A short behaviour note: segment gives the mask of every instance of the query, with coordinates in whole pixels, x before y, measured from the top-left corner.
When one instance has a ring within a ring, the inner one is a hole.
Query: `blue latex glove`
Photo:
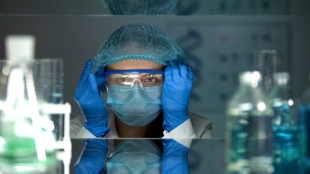
[[[98,174],[101,170],[104,164],[105,160],[108,150],[108,144],[106,139],[85,139],[85,145],[82,156],[80,158],[76,163],[74,166],[75,172],[77,174]]]
[[[193,75],[191,66],[182,63],[176,60],[171,60],[167,65],[165,72],[165,79],[162,97],[163,109],[164,118],[163,127],[166,130],[171,131],[189,119],[188,112],[189,99],[193,83]]]
[[[106,109],[105,104],[102,98],[99,93],[98,86],[104,83],[106,79],[102,75],[104,71],[104,68],[100,68],[95,74],[91,73],[92,65],[92,61],[88,60],[85,66],[75,93],[75,97],[74,98],[77,103],[81,109],[85,117],[85,128],[96,137],[105,135],[111,130],[107,128],[108,118],[108,113]]]
[[[162,174],[189,174],[188,161],[188,151],[189,149],[183,145],[172,139],[163,139],[164,151],[162,161]]]

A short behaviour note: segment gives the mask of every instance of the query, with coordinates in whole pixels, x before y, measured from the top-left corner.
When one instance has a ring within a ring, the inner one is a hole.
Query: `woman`
[[[205,118],[193,113],[188,112],[188,106],[192,83],[193,76],[189,62],[185,54],[169,35],[158,28],[148,24],[130,24],[122,27],[117,30],[103,43],[96,56],[94,62],[88,61],[86,64],[76,91],[75,98],[81,109],[85,118],[85,123],[83,128],[79,132],[76,137],[79,138],[93,138],[97,137],[114,138],[177,138],[181,139],[198,138],[212,138],[212,123]],[[98,91],[101,91],[107,94],[107,106],[100,95]],[[189,148],[190,143],[186,142],[179,142]],[[79,126],[70,126],[76,129]]]

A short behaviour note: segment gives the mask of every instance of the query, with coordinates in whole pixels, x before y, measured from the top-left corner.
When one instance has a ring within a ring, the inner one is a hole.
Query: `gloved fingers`
[[[191,80],[193,80],[193,76],[192,67],[190,66],[188,66],[188,78]]]
[[[185,64],[184,64],[181,62],[179,62],[180,72],[181,77],[188,78],[188,73],[189,75],[188,70],[189,72],[189,66]]]
[[[90,71],[91,73],[92,65],[93,65],[91,60],[88,60],[85,65],[81,76],[79,81],[77,89],[78,87],[78,90],[85,81],[86,81],[89,76]]]
[[[85,142],[85,149],[90,149],[105,150],[107,151],[108,149],[108,144],[107,139],[86,139],[84,140]]]
[[[178,62],[177,60],[172,60],[169,62],[172,68],[172,75],[174,79],[179,78],[181,76]]]
[[[91,87],[91,91],[94,93],[99,91],[98,90],[96,79],[94,74],[92,73],[90,73],[89,76],[89,82]]]
[[[97,77],[96,80],[97,85],[99,86],[105,82],[105,77],[101,76],[102,77]]]
[[[104,70],[105,72],[105,67],[100,67],[102,68],[99,68],[95,74],[95,77],[98,77],[103,76]],[[98,85],[99,85],[99,84],[98,83]]]
[[[168,63],[165,70],[165,81],[172,78],[172,68],[170,64]]]

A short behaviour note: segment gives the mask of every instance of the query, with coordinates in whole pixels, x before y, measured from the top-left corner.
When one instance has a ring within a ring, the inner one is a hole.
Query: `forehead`
[[[163,71],[164,69],[164,65],[159,64],[154,62],[142,60],[126,60],[113,64],[107,65],[107,71],[111,71],[128,70],[132,70],[137,69],[144,70],[142,69],[150,70],[154,70]]]

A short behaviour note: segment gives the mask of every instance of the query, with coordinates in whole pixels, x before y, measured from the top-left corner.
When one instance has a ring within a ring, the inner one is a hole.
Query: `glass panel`
[[[96,173],[100,171],[103,173],[112,173],[121,170],[125,173],[129,171],[137,172],[141,171],[148,171],[151,173],[161,173],[180,170],[185,173],[197,174],[204,173],[210,174],[219,173],[225,173],[225,139],[205,139],[193,140],[192,144],[190,148],[185,147],[172,139],[163,140],[159,139],[134,139],[120,140],[116,146],[117,140],[111,139],[108,140],[104,139],[72,139],[72,156],[70,169],[72,173],[90,169]],[[92,160],[86,160],[87,157]],[[77,163],[79,157],[81,157],[78,162]]]
[[[59,0],[49,1],[34,0],[30,1],[18,0],[2,0],[0,3],[0,14],[25,15],[306,15],[310,14],[309,10],[310,2],[305,0],[275,0],[271,1],[267,0],[167,0],[163,1],[151,0],[146,1],[140,0],[130,0],[129,2],[125,0],[95,0],[91,1],[83,0],[69,0],[63,1]]]

